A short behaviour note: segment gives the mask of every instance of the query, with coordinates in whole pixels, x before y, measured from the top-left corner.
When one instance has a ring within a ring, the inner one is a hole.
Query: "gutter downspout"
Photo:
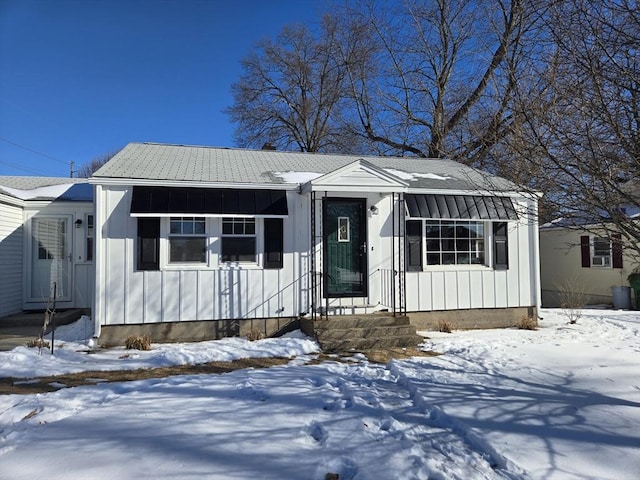
[[[538,210],[538,201],[536,197],[532,200],[535,210],[531,213],[533,234],[534,266],[535,299],[536,313],[538,319],[541,319],[540,315],[541,301],[541,284],[540,261],[539,231]]]
[[[102,186],[98,184],[94,184],[94,237],[95,241],[94,272],[94,290],[91,310],[94,324],[94,348],[98,347],[97,339],[99,339],[101,331],[101,324],[100,320],[104,301],[99,293],[102,291],[102,275],[104,259],[103,258],[103,251],[102,226],[103,222],[102,207]]]

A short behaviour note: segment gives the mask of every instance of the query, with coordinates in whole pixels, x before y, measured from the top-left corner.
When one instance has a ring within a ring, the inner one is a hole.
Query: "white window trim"
[[[222,217],[205,217],[205,235],[207,248],[206,263],[187,262],[183,263],[169,263],[169,257],[170,217],[162,217],[160,222],[159,254],[160,258],[159,271],[212,270],[262,270],[264,254],[264,223],[262,217],[246,216],[235,215],[236,218],[256,218],[256,262],[221,262]],[[201,217],[198,215],[181,215],[186,216]],[[179,215],[171,215],[175,217]]]
[[[338,218],[337,241],[340,243],[348,243],[351,241],[350,236],[351,238],[350,232],[351,228],[350,223],[350,217],[339,216]],[[346,234],[343,238],[342,233],[342,225],[346,220],[346,229],[344,233]]]
[[[613,268],[613,246],[612,241],[608,238],[604,237],[590,236],[590,261],[591,267],[598,268]],[[595,243],[598,238],[607,242],[609,246],[609,251],[608,255],[595,255]],[[597,259],[602,259],[602,263],[598,264],[594,261]],[[608,263],[605,263],[605,259],[609,258],[608,259]]]
[[[95,215],[92,213],[86,213],[84,220],[86,228],[84,234],[84,263],[93,263],[95,259],[95,249],[96,245],[95,230],[96,232],[95,223]],[[89,255],[88,240],[89,238],[93,238],[93,249],[91,253],[93,254],[91,260],[88,259]],[[93,217],[92,228],[89,227],[89,217]],[[89,234],[91,231],[91,235]]]
[[[205,235],[195,234],[191,236],[198,237],[204,236],[206,248],[205,262],[170,262],[170,237],[172,236],[170,230],[170,222],[171,218],[182,217],[184,216],[173,215],[172,217],[161,218],[160,225],[160,270],[202,270],[211,269],[212,249],[211,222],[209,218],[205,218]],[[189,217],[196,217],[201,218],[197,215],[189,215]]]
[[[217,247],[216,251],[218,268],[222,270],[228,270],[241,268],[244,269],[263,269],[264,243],[264,223],[263,219],[248,215],[228,215],[217,220],[219,232]],[[236,236],[241,237],[245,235],[223,234],[222,229],[223,218],[249,218],[255,220],[255,234],[249,236],[255,236],[256,254],[256,258],[255,262],[222,261],[222,237],[230,238]]]

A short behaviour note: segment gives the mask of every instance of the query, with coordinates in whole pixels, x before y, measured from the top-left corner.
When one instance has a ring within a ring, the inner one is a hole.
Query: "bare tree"
[[[635,0],[616,0],[609,2],[594,2],[587,0],[571,0],[553,4],[548,20],[549,34],[555,46],[554,56],[540,75],[546,78],[546,88],[536,101],[536,106],[522,112],[527,118],[527,137],[531,142],[529,147],[538,153],[529,159],[537,163],[538,175],[550,183],[546,202],[553,204],[553,209],[575,225],[621,235],[625,246],[640,257],[640,221],[631,214],[640,212],[640,76],[640,8]]]
[[[309,27],[302,25],[286,26],[275,41],[263,40],[256,47],[242,62],[244,74],[232,87],[234,105],[225,111],[237,125],[236,140],[240,146],[258,147],[267,143],[282,149],[292,149],[309,152],[332,151],[343,151],[353,147],[355,141],[340,125],[338,109],[342,108],[345,69],[334,54],[337,39],[336,22],[327,15],[321,23],[319,31],[314,34]]]
[[[593,223],[623,235],[626,244],[640,253],[640,222],[622,208],[640,209],[638,179],[640,175],[640,71],[640,11],[636,0],[614,0],[610,2],[538,0],[405,0],[391,3],[378,0],[349,0],[326,16],[317,32],[302,26],[286,28],[276,42],[264,41],[243,63],[245,74],[233,87],[235,104],[227,111],[238,125],[237,136],[240,145],[258,147],[268,142],[285,149],[445,157],[494,172],[545,195],[541,203],[543,221],[560,214],[581,225]]]
[[[107,163],[110,159],[118,153],[120,149],[115,149],[105,153],[101,154],[95,157],[88,162],[80,166],[75,175],[79,178],[87,178],[89,177],[102,166]]]
[[[529,65],[537,54],[534,41],[541,13],[536,2],[512,0],[467,2],[463,0],[414,0],[392,5],[373,1],[361,2],[345,11],[346,29],[367,30],[370,45],[368,56],[358,58],[364,65],[349,65],[350,93],[362,131],[370,141],[386,145],[395,154],[411,154],[426,157],[446,157],[482,167],[490,156],[491,150],[510,134],[515,124],[522,121],[513,105],[518,82],[530,75]]]
[[[257,147],[268,142],[280,147],[311,151],[369,152],[430,157],[447,157],[482,167],[492,148],[508,135],[517,119],[512,103],[519,78],[529,74],[527,65],[536,49],[528,45],[540,15],[535,2],[519,0],[480,0],[476,2],[461,0],[408,0],[391,4],[374,0],[356,0],[325,15],[319,30],[315,35],[305,26],[287,26],[275,42],[265,40],[243,61],[244,75],[233,85],[234,105],[226,111],[238,125],[236,136],[239,145]]]

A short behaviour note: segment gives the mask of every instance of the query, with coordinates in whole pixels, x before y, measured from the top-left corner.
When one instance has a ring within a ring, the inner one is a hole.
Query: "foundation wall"
[[[308,335],[313,335],[313,322],[309,319],[287,318],[268,318],[264,319],[230,320],[188,321],[143,324],[111,325],[102,326],[99,341],[101,347],[123,346],[128,336],[138,336],[149,335],[152,342],[161,343],[202,341],[237,336],[245,336],[252,331],[259,331],[266,337],[279,335],[300,328]],[[422,312],[407,312],[411,324],[419,330],[437,330],[439,321],[447,321],[453,329],[478,329],[507,328],[515,326],[524,318],[532,317],[537,319],[536,307],[519,307],[515,308],[477,309]]]
[[[259,330],[265,337],[272,336],[277,336],[292,330],[299,328],[299,322],[297,318],[269,318],[265,319],[191,321],[170,322],[141,324],[113,325],[102,326],[98,344],[103,347],[123,346],[128,336],[141,336],[148,335],[154,343],[192,342],[221,339],[226,337],[245,336],[253,330]]]
[[[453,329],[478,329],[507,328],[515,326],[524,318],[532,317],[537,319],[537,312],[536,307],[522,307],[486,309],[450,310],[423,312],[408,312],[407,315],[410,319],[411,324],[415,326],[418,330],[438,330],[437,326],[439,322],[444,321],[448,322]]]

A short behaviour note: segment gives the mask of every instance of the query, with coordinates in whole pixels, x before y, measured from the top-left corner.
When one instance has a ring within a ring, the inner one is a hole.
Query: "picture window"
[[[483,222],[449,221],[434,221],[428,220],[425,225],[426,265],[485,265],[485,227]]]

